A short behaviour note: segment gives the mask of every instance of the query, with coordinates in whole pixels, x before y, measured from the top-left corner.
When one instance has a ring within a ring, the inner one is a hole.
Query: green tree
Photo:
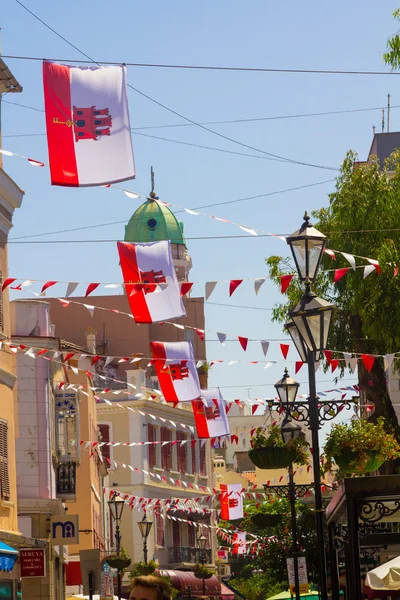
[[[400,67],[400,38],[397,32],[387,40],[387,52],[382,55],[386,64],[392,67],[393,70],[398,70]],[[396,9],[393,14],[394,20],[400,21],[400,9]]]
[[[373,258],[379,261],[381,273],[375,272],[363,279],[363,267],[349,272],[334,285],[331,270],[350,266],[342,254],[336,253],[336,262],[325,254],[320,274],[312,287],[316,294],[336,304],[328,342],[329,349],[350,353],[382,355],[393,353],[400,350],[400,295],[399,276],[395,276],[400,260],[400,232],[399,225],[400,203],[400,154],[396,150],[382,167],[374,157],[367,163],[355,164],[357,156],[351,152],[347,154],[336,182],[336,189],[329,197],[329,207],[314,211],[315,227],[327,235],[329,248],[358,256]],[[358,363],[359,386],[369,402],[375,403],[375,410],[371,420],[384,416],[390,428],[394,428],[399,436],[397,418],[388,394],[383,358],[376,358],[371,372],[367,371],[360,359]],[[288,313],[302,295],[303,288],[295,282],[288,289],[286,294],[287,302],[276,306],[273,311],[273,320],[281,322],[288,320]],[[278,286],[281,275],[295,270],[288,259],[274,256],[267,259],[271,276]],[[357,259],[358,265],[368,265],[367,260]],[[341,361],[341,376],[345,372]],[[338,353],[336,358],[342,358],[342,354]]]

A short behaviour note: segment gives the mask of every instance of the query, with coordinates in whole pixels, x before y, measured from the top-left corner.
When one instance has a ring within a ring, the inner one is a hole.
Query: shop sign
[[[35,548],[26,548],[24,549],[20,549],[19,555],[20,561],[20,577],[46,577],[46,550],[43,548],[39,549]]]

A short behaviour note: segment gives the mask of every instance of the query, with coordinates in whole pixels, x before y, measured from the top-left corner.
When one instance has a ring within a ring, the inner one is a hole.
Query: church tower
[[[144,243],[165,240],[170,240],[171,244],[173,260],[178,280],[180,282],[188,281],[189,273],[192,266],[192,262],[186,246],[183,231],[183,223],[179,221],[169,207],[159,202],[154,189],[154,175],[153,168],[151,168],[152,189],[147,199],[134,213],[125,228],[125,236],[124,240],[127,242],[140,242]]]

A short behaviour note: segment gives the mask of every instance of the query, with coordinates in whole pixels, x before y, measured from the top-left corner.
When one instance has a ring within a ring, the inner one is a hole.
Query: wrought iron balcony
[[[198,548],[194,547],[169,547],[169,563],[173,564],[180,563],[188,563],[197,564],[202,562],[202,557],[206,564],[212,564],[212,550],[209,548],[202,551]]]
[[[64,462],[57,465],[56,480],[56,494],[58,498],[65,499],[70,499],[76,497],[76,463],[72,462]]]

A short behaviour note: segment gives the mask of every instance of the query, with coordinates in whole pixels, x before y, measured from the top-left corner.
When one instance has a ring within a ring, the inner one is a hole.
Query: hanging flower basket
[[[124,558],[120,556],[114,555],[112,556],[108,556],[105,560],[110,567],[116,569],[121,570],[125,569],[129,567],[131,563],[131,559],[129,558]]]
[[[358,466],[360,454],[359,452],[349,452],[346,454],[342,455],[332,456],[335,462],[343,473],[352,473],[356,471],[360,473],[367,473],[377,471],[384,463],[386,460],[375,451],[367,451],[365,453],[367,457],[367,461],[362,465]]]
[[[196,578],[201,579],[210,579],[213,575],[214,573],[204,565],[200,564],[196,564],[193,569],[193,572]]]
[[[256,513],[251,516],[251,520],[252,524],[258,527],[273,527],[279,525],[282,520],[282,515],[273,513],[269,514],[263,513]]]
[[[261,469],[276,469],[287,468],[296,460],[296,452],[285,447],[270,446],[270,447],[253,448],[249,452],[249,457],[255,466]]]
[[[323,471],[332,471],[336,463],[340,470],[338,477],[361,475],[377,470],[386,462],[400,458],[400,445],[394,433],[387,429],[384,418],[380,417],[375,423],[362,419],[354,419],[349,423],[345,423],[334,425],[326,439],[324,450],[325,460]]]

